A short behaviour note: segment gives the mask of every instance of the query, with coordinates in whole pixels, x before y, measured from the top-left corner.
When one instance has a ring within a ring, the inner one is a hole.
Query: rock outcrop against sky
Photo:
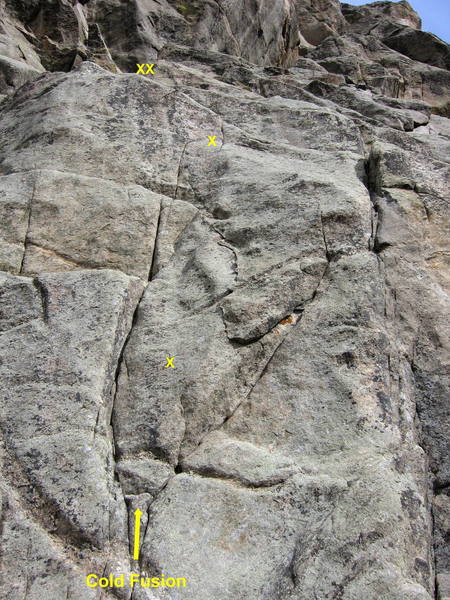
[[[1,598],[20,600],[450,600],[449,535],[449,275],[450,49],[439,37],[421,31],[421,20],[407,2],[379,2],[359,7],[328,0],[3,0],[0,6],[0,266]]]

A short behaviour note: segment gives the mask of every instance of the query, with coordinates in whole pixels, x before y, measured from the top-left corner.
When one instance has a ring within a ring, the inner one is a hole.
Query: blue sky
[[[412,7],[418,12],[422,19],[422,29],[435,34],[450,44],[450,0],[408,0]],[[370,3],[365,0],[345,0],[346,3],[354,5],[362,5]]]

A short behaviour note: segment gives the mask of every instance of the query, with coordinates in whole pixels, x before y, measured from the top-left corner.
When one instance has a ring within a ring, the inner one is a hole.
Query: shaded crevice
[[[93,440],[95,440],[99,426],[101,410],[102,405],[100,403],[98,407],[96,421],[93,430]]]
[[[114,375],[114,383],[113,387],[114,391],[112,401],[110,423],[109,422],[112,439],[113,458],[115,463],[116,463],[119,457],[118,447],[116,443],[114,422],[116,401],[119,388],[119,382],[120,374],[124,365],[126,366],[126,362],[124,356],[129,341],[134,327],[137,321],[139,309],[146,290],[145,286],[136,305],[129,330],[125,338],[120,351]],[[119,478],[114,468],[114,477],[121,490],[122,488]]]
[[[86,43],[89,54],[88,58],[95,62],[98,60],[107,65],[115,68],[117,73],[121,72],[114,60],[107,44],[102,34],[99,24],[95,22],[88,24],[88,37]],[[86,4],[88,0],[84,0],[82,3]]]
[[[235,260],[233,266],[235,273],[235,282],[237,282],[239,272],[238,261],[238,257],[237,252],[233,246],[231,246],[227,239],[224,236],[214,225],[210,223],[212,229],[221,237],[221,241],[217,242],[219,245],[225,247],[233,253]]]
[[[320,217],[321,227],[324,245],[325,247],[325,255],[328,262],[330,262],[331,258],[331,255],[329,251],[326,237],[324,225],[323,216],[322,212],[320,212]]]
[[[201,469],[191,468],[189,467],[185,469],[180,465],[178,473],[186,473],[200,477],[204,479],[214,479],[233,486],[253,491],[263,491],[273,489],[283,484],[293,476],[293,473],[285,476],[280,476],[279,480],[268,482],[253,483],[247,480],[234,477],[218,471],[212,467]]]
[[[49,294],[48,290],[42,281],[38,280],[40,279],[36,277],[31,281],[39,293],[41,300],[42,309],[43,313],[43,319],[44,323],[48,324],[49,318]]]
[[[135,561],[131,559],[132,564],[137,562],[140,574],[148,576],[147,570],[151,571],[154,576],[160,576],[163,572],[159,565],[152,561],[152,559],[145,554],[145,542],[148,532],[151,528],[151,519],[152,505],[168,485],[171,480],[176,476],[173,473],[153,497],[149,499],[145,511],[147,518],[145,526],[141,533],[139,560]],[[134,587],[130,600],[134,599],[134,592],[140,588]],[[134,536],[134,531],[130,534]]]
[[[24,247],[23,254],[19,271],[20,276],[23,272],[27,249],[29,242],[29,238],[31,226],[32,214],[32,209],[34,201],[36,186],[36,180],[33,184],[33,188],[31,197],[28,206],[28,216],[27,227],[24,240]]]
[[[295,544],[291,559],[287,569],[288,575],[295,590],[298,584],[298,575],[296,571],[295,565],[297,558],[299,547],[300,541],[302,540],[298,539]]]
[[[370,155],[365,162],[365,169],[366,177],[363,182],[367,190],[371,206],[371,234],[368,243],[368,250],[377,254],[384,248],[380,248],[380,247],[377,241],[377,235],[379,223],[379,208],[376,200],[377,196],[376,192],[377,188],[376,179],[377,166],[379,159],[375,159],[371,151]]]
[[[223,148],[225,144],[225,139],[224,126],[224,122],[225,121],[221,120],[221,131],[222,141],[221,146],[219,150],[219,152],[222,151]]]
[[[149,271],[148,276],[148,280],[149,282],[153,279],[155,266],[158,250],[158,240],[161,222],[162,210],[162,201],[160,201],[159,206],[159,210],[153,246],[152,258],[151,258]]]
[[[96,263],[92,261],[76,261],[67,254],[63,252],[60,252],[48,247],[38,244],[34,242],[28,242],[26,247],[32,246],[47,253],[51,255],[58,260],[67,263],[72,267],[77,267],[83,269],[90,269],[94,270],[105,269],[116,269],[111,265],[103,265]]]
[[[446,481],[440,481],[436,479],[433,483],[433,491],[435,492],[435,496],[445,491],[446,494],[449,495],[450,489],[450,483]]]
[[[429,435],[424,429],[426,417],[423,413],[423,408],[416,399],[423,391],[423,384],[421,380],[426,380],[424,373],[417,365],[415,361],[418,340],[416,339],[413,345],[412,354],[409,363],[411,373],[416,397],[414,421],[415,442],[422,449],[426,462],[426,468],[428,476],[428,482],[427,493],[425,497],[425,502],[429,507],[429,513],[431,528],[430,550],[433,567],[434,599],[441,600],[441,597],[438,584],[438,576],[439,572],[438,563],[438,540],[439,536],[442,532],[436,523],[435,508],[433,500],[448,487],[448,482],[439,481],[439,476],[430,464],[430,456],[432,456],[432,450],[428,439]]]
[[[440,593],[439,592],[438,575],[437,558],[435,548],[432,542],[433,559],[434,573],[433,581],[434,585],[434,599],[439,600]],[[436,530],[435,517],[433,503],[432,501],[430,504],[430,510],[431,524],[433,537]],[[433,489],[431,489],[432,496],[436,495]]]
[[[371,205],[371,235],[368,242],[368,249],[377,255],[377,260],[383,251],[391,246],[391,244],[387,242],[380,242],[378,238],[378,234],[380,223],[380,208],[378,202],[378,191],[379,187],[377,181],[377,175],[379,158],[374,158],[371,154],[367,160],[365,168],[367,175],[367,180],[364,184],[368,192]]]
[[[115,409],[117,397],[119,390],[119,380],[121,371],[124,367],[128,371],[125,358],[125,352],[133,331],[134,327],[137,323],[140,306],[147,287],[144,287],[134,310],[130,326],[121,348],[117,361],[114,377],[114,392],[112,400],[110,423],[113,463],[113,475],[115,483],[125,499],[125,493],[116,469],[116,464],[120,456],[117,443],[114,423],[115,415]],[[129,508],[127,504],[128,522],[128,549],[131,542],[129,523]],[[135,533],[132,531],[131,536]]]
[[[383,256],[383,251],[393,245],[384,241],[380,242],[378,237],[381,219],[379,200],[382,196],[383,191],[379,168],[381,157],[375,155],[371,152],[366,164],[367,181],[366,185],[372,206],[372,230],[368,248],[375,253],[384,282],[384,291],[385,301],[384,316],[388,323],[396,320],[395,308],[396,304],[396,289],[388,283],[386,263]],[[437,581],[438,571],[437,567],[436,546],[437,531],[433,511],[433,498],[436,492],[433,488],[433,482],[429,464],[430,453],[427,449],[426,435],[423,429],[423,424],[417,399],[417,394],[421,392],[417,377],[417,369],[415,361],[417,338],[413,345],[411,356],[408,360],[412,377],[412,386],[415,398],[414,403],[415,414],[413,428],[415,442],[422,450],[427,464],[428,482],[427,492],[423,497],[430,521],[430,529],[429,550],[431,558],[430,563],[432,570],[430,579],[434,582],[434,593],[433,597],[437,600],[439,596]],[[389,290],[391,292],[394,303],[394,314],[388,315],[387,294]],[[386,188],[401,189],[415,189],[408,185],[403,186],[386,186]],[[390,356],[388,355],[389,380],[393,377]],[[427,220],[430,216],[422,199],[421,198]],[[407,257],[401,255],[401,260],[408,262]]]
[[[141,572],[142,570],[142,562],[144,542],[148,527],[149,519],[149,508],[154,499],[148,494],[130,494],[125,497],[125,501],[128,515],[127,523],[128,521],[128,548],[129,558],[132,565],[132,573],[137,565]],[[136,524],[135,513],[138,508],[141,512],[140,520],[139,551],[139,556],[137,560],[133,557],[134,545],[135,526]],[[146,518],[144,528],[142,528],[142,521],[144,514]]]
[[[368,248],[370,252],[375,252],[375,242],[377,233],[378,221],[378,209],[374,200],[370,194],[371,206],[371,233],[370,237],[368,241]]]

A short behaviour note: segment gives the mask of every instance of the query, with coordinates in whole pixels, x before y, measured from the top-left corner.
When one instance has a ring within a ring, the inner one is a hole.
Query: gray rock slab
[[[208,436],[198,449],[184,459],[181,464],[184,470],[193,472],[212,477],[227,478],[237,481],[249,487],[269,487],[284,481],[298,470],[294,462],[283,456],[267,452],[266,450],[245,442],[241,442],[228,437],[219,431],[215,431]]]
[[[0,93],[9,94],[14,92],[16,88],[40,76],[43,71],[35,68],[22,62],[9,57],[0,55]]]
[[[169,478],[173,473],[171,469],[165,464],[159,461],[143,458],[141,459],[132,459],[120,461],[116,464],[116,471],[118,475],[123,492],[127,495],[134,494],[151,494],[156,495],[167,482]]]
[[[29,199],[30,215],[26,240],[26,250],[22,268],[24,274],[33,274],[43,271],[61,271],[84,268],[114,268],[132,276],[137,276],[147,281],[151,265],[162,196],[138,186],[121,187],[113,182],[95,178],[81,177],[68,173],[45,171],[29,175],[34,178],[33,196]]]
[[[42,275],[31,284],[28,279],[10,276],[3,279],[4,299],[14,303],[1,335],[2,355],[9,358],[2,362],[1,370],[4,386],[2,396],[2,435],[10,457],[5,466],[9,477],[14,477],[16,467],[39,492],[41,505],[55,509],[55,531],[85,540],[99,547],[104,546],[111,536],[122,539],[124,506],[112,472],[112,455],[114,447],[109,423],[114,393],[116,363],[132,319],[134,308],[143,289],[138,280],[119,273],[105,270]],[[29,379],[28,372],[36,373],[35,381]],[[25,310],[13,309],[18,302]],[[16,291],[13,299],[9,290]],[[110,513],[115,514],[112,524]],[[21,411],[16,410],[20,401]]]

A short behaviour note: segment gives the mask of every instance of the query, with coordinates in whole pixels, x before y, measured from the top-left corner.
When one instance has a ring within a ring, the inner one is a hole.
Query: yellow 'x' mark
[[[136,73],[139,74],[147,75],[150,73],[154,75],[153,67],[155,67],[155,66],[154,62],[153,64],[137,64],[138,70]],[[145,73],[143,69],[145,65],[147,67],[147,71]]]
[[[173,364],[173,362],[175,357],[170,357],[166,356],[167,365],[166,363],[165,368],[172,367],[170,368],[175,368]]]
[[[208,145],[209,146],[217,146],[217,143],[215,141],[217,137],[218,136],[208,136],[208,137],[210,141]]]

